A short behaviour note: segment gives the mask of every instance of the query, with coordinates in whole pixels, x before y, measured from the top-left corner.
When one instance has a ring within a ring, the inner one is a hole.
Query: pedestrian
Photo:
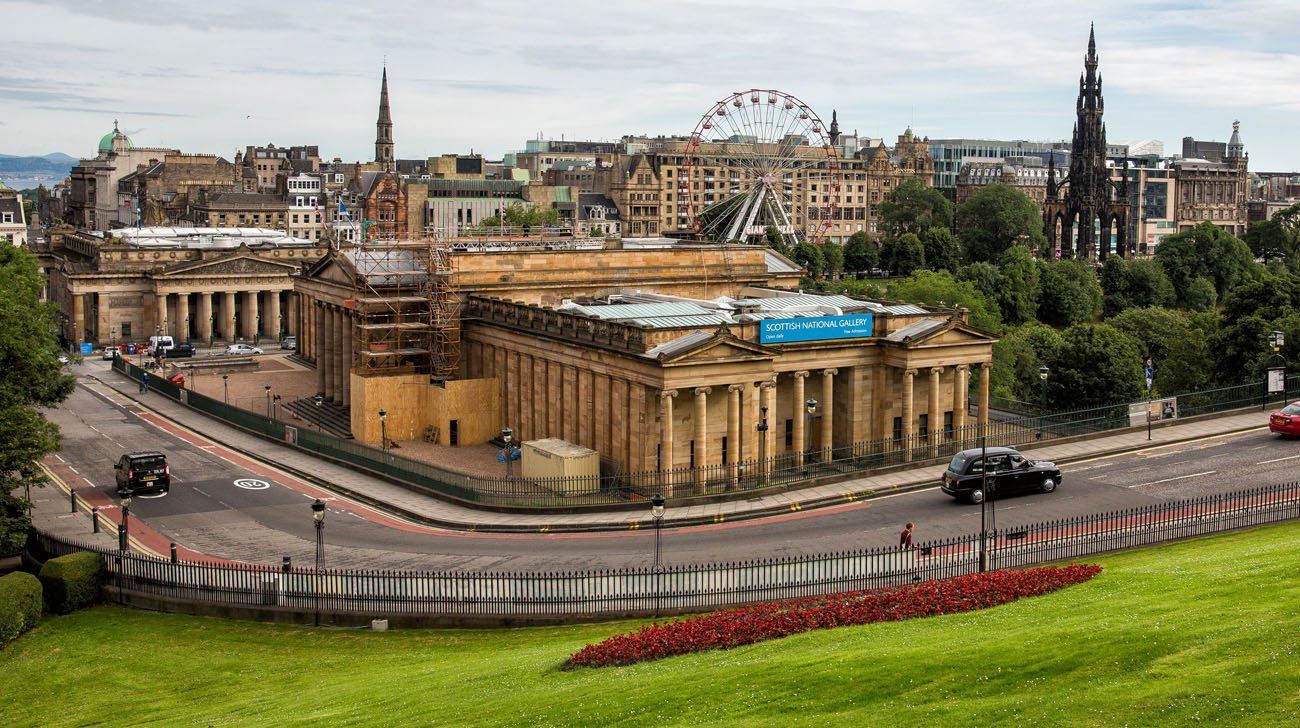
[[[142,374],[140,382],[140,393],[148,393],[149,389],[149,384],[150,374],[145,370]]]
[[[912,522],[908,522],[903,530],[900,534],[899,546],[909,548],[912,546],[912,537],[914,525]]]

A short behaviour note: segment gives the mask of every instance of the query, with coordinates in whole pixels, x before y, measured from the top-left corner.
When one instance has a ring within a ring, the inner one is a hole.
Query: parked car
[[[1286,405],[1281,410],[1271,413],[1269,420],[1269,428],[1271,432],[1289,436],[1300,435],[1300,401]]]
[[[160,350],[164,352],[169,352],[175,345],[173,337],[167,335],[150,336],[149,343],[150,352]]]
[[[186,343],[180,343],[173,346],[166,354],[168,358],[176,358],[191,357],[195,356],[196,350],[192,344]]]
[[[170,468],[165,455],[155,451],[147,451],[123,454],[114,466],[117,492],[119,497],[125,488],[129,485],[134,494],[157,492],[168,493],[170,485]]]
[[[105,346],[101,353],[101,360],[113,360],[118,354],[116,347],[110,346]]]
[[[229,355],[248,355],[261,354],[264,352],[261,348],[246,344],[231,344],[225,348],[224,354]]]
[[[65,354],[58,354],[58,360],[61,365],[66,365],[70,363],[69,357]]]
[[[280,343],[280,349],[293,350],[297,348],[296,336],[286,336]]]
[[[1060,485],[1062,478],[1060,469],[1052,462],[1030,460],[1014,449],[1002,447],[991,447],[986,450],[972,449],[956,453],[942,477],[941,489],[945,493],[960,500],[972,503],[980,503],[985,499],[984,484],[984,470],[986,466],[982,453],[986,453],[988,473],[987,480],[989,491],[996,499],[1012,493],[1035,492],[1051,493]]]

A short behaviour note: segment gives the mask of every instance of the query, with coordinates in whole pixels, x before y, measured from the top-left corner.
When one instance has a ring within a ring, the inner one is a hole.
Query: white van
[[[152,336],[149,341],[151,350],[156,353],[157,351],[168,352],[175,346],[174,341],[172,336]]]

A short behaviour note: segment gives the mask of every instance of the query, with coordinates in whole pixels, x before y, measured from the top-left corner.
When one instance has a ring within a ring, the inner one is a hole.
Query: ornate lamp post
[[[266,399],[266,409],[267,417],[271,419],[272,385],[265,383],[264,387]]]
[[[506,427],[501,430],[500,436],[504,443],[503,453],[506,466],[506,477],[509,478],[513,477],[512,452],[513,429]]]
[[[229,405],[228,390],[228,374],[222,374],[223,386],[223,399],[225,404]]]
[[[381,449],[386,453],[388,449],[388,439],[386,435],[386,421],[387,413],[385,409],[381,408],[378,411],[381,427]]]
[[[666,512],[665,499],[662,494],[657,494],[651,498],[651,514],[655,524],[655,534],[654,569],[658,570],[660,566],[661,540],[661,527],[662,521]]]
[[[318,394],[312,398],[316,408],[317,418],[316,422],[318,433],[322,433],[322,425],[321,414],[324,400],[323,396]]]
[[[1040,416],[1040,425],[1039,440],[1043,436],[1045,428],[1045,421],[1047,410],[1047,383],[1050,371],[1049,367],[1042,365],[1038,370],[1041,386],[1041,398],[1042,416]]]
[[[818,404],[817,400],[810,398],[805,403],[807,416],[805,462],[810,463],[812,458],[813,426],[814,418]]]
[[[768,420],[768,408],[765,406],[761,406],[759,419],[756,429],[758,433],[759,442],[758,446],[759,450],[759,462],[760,476],[766,472],[767,465],[766,462],[767,457],[766,446],[766,433],[769,429]]]
[[[314,588],[315,620],[315,626],[320,626],[319,597],[319,586],[320,572],[324,564],[324,543],[323,534],[326,505],[319,497],[311,505],[314,523],[316,539]]]
[[[129,547],[129,512],[133,491],[129,484],[120,492],[120,499],[123,517],[121,526],[119,532],[119,551],[126,551]]]

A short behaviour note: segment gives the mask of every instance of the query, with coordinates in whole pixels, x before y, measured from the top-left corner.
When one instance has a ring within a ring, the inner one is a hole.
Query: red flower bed
[[[1081,564],[991,572],[902,586],[782,601],[726,610],[667,623],[658,623],[584,647],[567,660],[564,667],[593,667],[623,665],[715,649],[726,649],[814,630],[963,612],[1000,605],[1025,597],[1038,596],[1089,580],[1102,571],[1098,565]]]

